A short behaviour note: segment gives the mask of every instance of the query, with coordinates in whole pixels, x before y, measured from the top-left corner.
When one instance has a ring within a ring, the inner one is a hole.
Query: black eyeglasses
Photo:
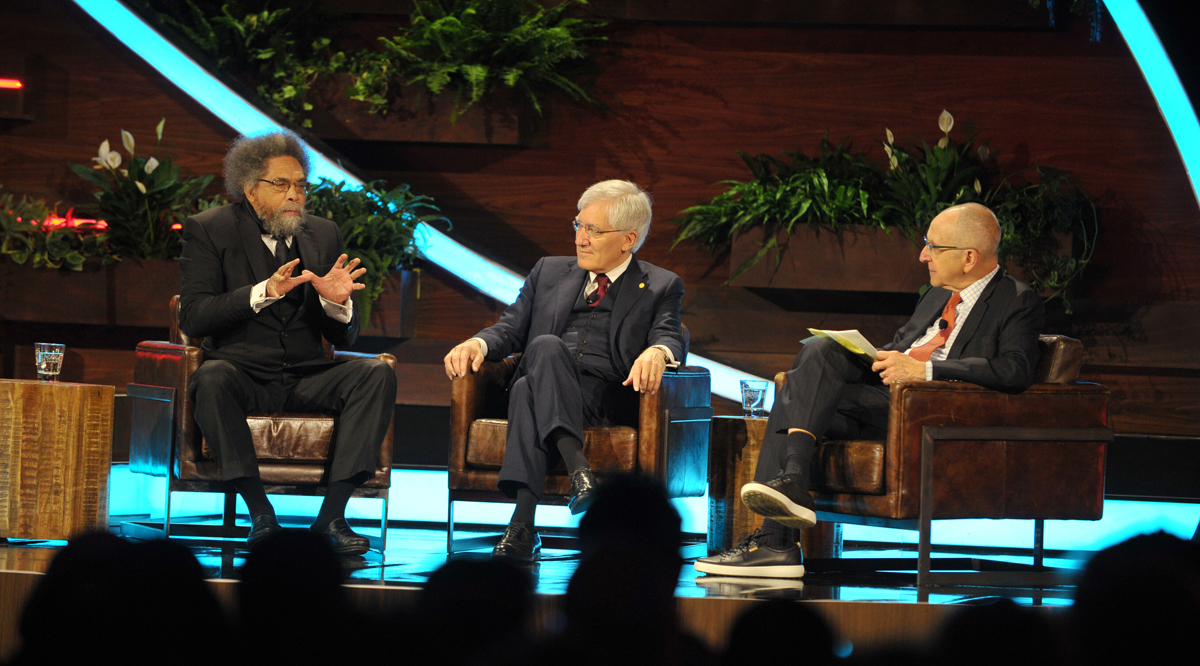
[[[974,249],[967,247],[952,246],[946,245],[937,245],[930,242],[927,236],[924,236],[924,241],[927,248],[931,250],[959,250]]]
[[[267,183],[274,192],[279,193],[283,193],[288,191],[290,187],[294,187],[299,194],[306,195],[309,188],[309,183],[305,181],[291,181],[281,178],[275,180],[257,179],[261,182]]]
[[[595,239],[604,234],[617,232],[622,230],[618,229],[604,230],[599,229],[595,224],[583,224],[577,219],[572,221],[572,226],[576,233],[582,228],[589,239]]]

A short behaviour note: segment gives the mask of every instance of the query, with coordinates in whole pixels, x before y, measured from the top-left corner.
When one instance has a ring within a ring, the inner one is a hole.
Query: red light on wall
[[[0,89],[19,89],[23,88],[23,84],[20,80],[16,79],[0,78]]]

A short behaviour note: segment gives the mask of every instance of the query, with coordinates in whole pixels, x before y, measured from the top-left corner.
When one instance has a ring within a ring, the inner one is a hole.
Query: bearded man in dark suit
[[[352,345],[361,327],[350,295],[365,285],[354,281],[365,273],[357,259],[347,261],[339,228],[336,223],[304,213],[309,165],[306,153],[293,134],[277,133],[236,139],[225,159],[225,187],[235,202],[186,219],[181,264],[180,327],[187,335],[203,339],[205,361],[194,375],[188,390],[196,406],[196,422],[220,463],[222,475],[245,500],[253,523],[248,542],[251,546],[281,529],[264,490],[246,416],[247,412],[316,411],[340,415],[325,500],[311,529],[327,536],[337,552],[350,555],[367,552],[368,540],[350,530],[343,513],[352,491],[373,475],[379,448],[390,422],[396,391],[396,376],[386,363],[371,358],[340,362],[327,360],[321,337],[338,347]]]
[[[589,187],[578,202],[574,226],[576,257],[544,257],[535,265],[515,300],[496,323],[456,347],[445,358],[446,372],[451,379],[478,370],[484,360],[498,361],[515,352],[523,352],[510,388],[505,458],[499,476],[499,488],[517,502],[504,536],[492,552],[495,557],[527,561],[535,558],[541,545],[533,522],[551,456],[561,456],[571,477],[573,494],[569,506],[573,514],[585,511],[597,483],[582,449],[584,425],[637,425],[639,391],[657,392],[665,369],[683,361],[685,352],[680,315],[684,286],[678,275],[634,258],[651,228],[651,197],[630,181],[608,180]]]
[[[1001,233],[995,214],[982,205],[973,203],[950,207],[932,219],[919,260],[928,265],[931,287],[921,298],[912,317],[882,349],[870,369],[831,338],[812,339],[800,351],[770,414],[754,480],[742,487],[741,496],[746,507],[765,518],[763,526],[727,552],[698,560],[694,568],[706,574],[763,577],[796,578],[805,574],[797,530],[816,524],[815,503],[809,491],[810,467],[816,444],[826,437],[886,439],[890,383],[907,380],[959,380],[1002,391],[1022,391],[1032,383],[1039,356],[1038,337],[1045,319],[1041,297],[999,267],[997,254]]]

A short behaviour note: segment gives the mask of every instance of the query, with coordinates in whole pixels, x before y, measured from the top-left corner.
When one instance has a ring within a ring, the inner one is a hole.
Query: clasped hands
[[[299,276],[292,276],[293,271],[301,260],[295,259],[283,265],[266,281],[266,295],[271,298],[280,298],[303,283],[311,283],[319,295],[329,302],[344,305],[353,292],[365,288],[364,284],[354,281],[366,273],[366,268],[353,269],[361,262],[358,258],[350,259],[347,264],[348,255],[342,253],[325,276],[318,276],[310,271],[304,269]]]
[[[925,380],[925,363],[898,351],[880,351],[877,355],[877,359],[872,365],[872,371],[880,373],[882,381],[886,385],[905,380]]]
[[[628,386],[632,385],[635,391],[651,393],[655,393],[661,385],[661,380],[667,364],[666,353],[656,347],[651,347],[642,352],[634,363],[623,385]],[[469,372],[477,372],[483,363],[484,357],[478,340],[470,339],[456,346],[446,355],[444,362],[447,375],[451,380],[465,376]]]

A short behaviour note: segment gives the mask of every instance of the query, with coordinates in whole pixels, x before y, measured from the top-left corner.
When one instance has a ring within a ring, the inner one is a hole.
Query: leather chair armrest
[[[452,474],[464,470],[467,446],[471,423],[484,415],[484,410],[489,385],[505,386],[516,369],[517,361],[516,357],[509,357],[497,362],[484,362],[478,372],[454,379],[451,386],[451,423],[448,468]]]
[[[166,474],[165,467],[172,458],[170,451],[173,439],[179,442],[179,459],[199,460],[200,435],[194,421],[194,407],[188,394],[188,385],[192,375],[204,360],[200,348],[160,341],[145,341],[138,344],[135,353],[134,384],[170,388],[175,391],[172,407],[173,432],[170,438],[165,436],[148,438],[143,441],[131,441],[131,463],[140,460],[157,471],[147,473]],[[144,466],[135,462],[135,467]]]
[[[707,481],[708,434],[713,412],[711,405],[711,379],[708,369],[692,366],[682,366],[664,374],[661,389],[654,394],[642,393],[640,399],[638,454],[638,467],[640,471],[665,483],[670,496],[677,497],[702,495]]]
[[[888,441],[885,454],[886,483],[888,488],[903,488],[899,502],[906,507],[902,513],[916,515],[920,474],[921,429],[925,426],[965,426],[970,427],[1010,426],[1064,428],[1085,428],[1110,427],[1108,415],[1109,389],[1102,385],[1087,383],[1061,384],[1035,384],[1022,392],[1013,394],[998,392],[965,382],[926,381],[907,381],[892,384],[890,397]]]

